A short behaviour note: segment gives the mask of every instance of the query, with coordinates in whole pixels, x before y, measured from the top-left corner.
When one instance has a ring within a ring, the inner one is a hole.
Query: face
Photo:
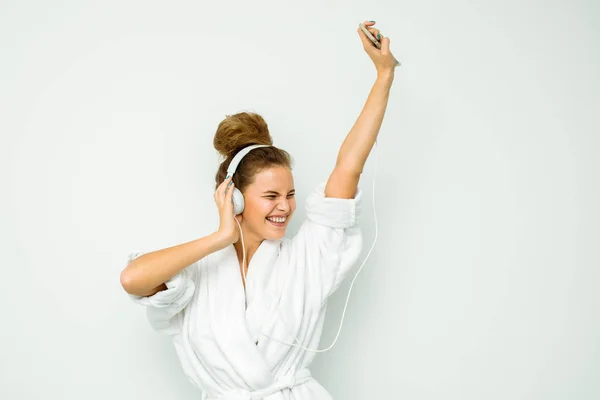
[[[245,204],[244,210],[242,214],[244,227],[257,237],[272,240],[282,239],[285,235],[286,228],[296,208],[294,183],[292,173],[288,167],[277,166],[262,171],[255,175],[254,183],[247,187],[243,193]],[[267,217],[283,217],[271,222]]]

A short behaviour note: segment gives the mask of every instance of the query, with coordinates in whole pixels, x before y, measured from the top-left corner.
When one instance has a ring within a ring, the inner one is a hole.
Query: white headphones
[[[227,175],[225,180],[232,176],[235,172],[239,164],[245,155],[246,155],[252,150],[256,148],[265,147],[272,147],[268,145],[251,145],[238,152],[231,162],[227,170]],[[240,190],[236,187],[233,192],[232,196],[234,207],[234,215],[238,215],[242,213],[245,205],[244,198]]]

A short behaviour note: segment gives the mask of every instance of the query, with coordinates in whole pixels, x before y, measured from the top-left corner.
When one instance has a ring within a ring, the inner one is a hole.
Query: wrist
[[[395,72],[394,69],[387,69],[385,70],[377,71],[377,77],[376,81],[379,82],[390,85],[393,81]]]
[[[219,231],[215,231],[211,236],[214,246],[218,249],[216,250],[220,250],[232,244],[230,240],[224,235]]]

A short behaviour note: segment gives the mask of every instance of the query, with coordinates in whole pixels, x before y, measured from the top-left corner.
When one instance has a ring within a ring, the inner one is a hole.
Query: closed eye
[[[270,196],[266,196],[266,198],[273,199],[274,199],[278,196],[272,195],[268,195]],[[295,193],[291,193],[293,194],[289,194],[288,197],[288,198],[290,197],[294,197],[295,195]]]

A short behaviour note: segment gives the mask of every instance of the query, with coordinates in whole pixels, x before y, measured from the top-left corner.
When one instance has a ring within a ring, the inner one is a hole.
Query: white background
[[[371,194],[376,154],[380,155],[375,187],[380,237],[354,288],[340,339],[332,351],[318,355],[311,370],[336,399],[545,399],[600,399],[600,224],[599,204],[600,8],[595,1],[302,1],[170,2],[128,1],[70,2],[3,1],[0,5],[0,142],[2,283],[1,288],[0,399],[199,399],[199,393],[184,377],[169,339],[150,330],[143,308],[129,301],[118,280],[129,252],[155,250],[195,239],[218,229],[218,213],[212,197],[218,160],[212,142],[217,125],[228,114],[252,110],[264,116],[277,145],[294,155],[298,209],[287,235],[294,235],[304,216],[304,200],[309,191],[330,174],[340,145],[357,117],[377,75],[355,32],[359,21],[372,19],[391,40],[392,51],[400,61],[377,148],[368,161],[359,185],[366,192],[362,221],[366,255],[375,234]],[[350,280],[332,298],[321,349],[333,341]]]

